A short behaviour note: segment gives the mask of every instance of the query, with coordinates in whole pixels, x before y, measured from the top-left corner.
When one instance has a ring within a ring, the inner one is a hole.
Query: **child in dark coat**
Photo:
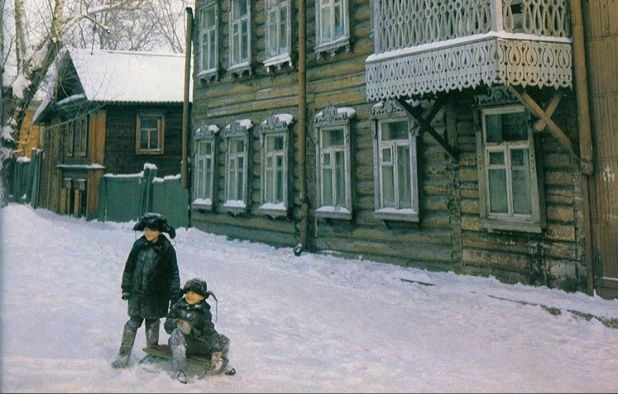
[[[125,264],[121,283],[122,299],[128,301],[128,314],[130,318],[124,326],[120,349],[117,358],[112,363],[112,367],[117,368],[125,367],[128,363],[138,328],[145,322],[146,340],[148,347],[158,344],[160,319],[167,316],[170,303],[175,301],[181,296],[179,272],[175,250],[170,241],[161,233],[167,233],[173,239],[175,235],[175,229],[168,224],[165,217],[157,213],[148,213],[139,219],[134,227],[134,231],[143,231],[143,235],[135,241]]]
[[[169,343],[172,353],[172,364],[175,379],[182,383],[187,384],[187,364],[186,357],[190,355],[197,355],[211,359],[211,371],[233,375],[236,371],[229,366],[228,356],[230,343],[229,339],[215,330],[209,305],[205,300],[210,296],[217,300],[213,293],[207,290],[207,283],[200,279],[196,278],[187,281],[182,290],[184,297],[171,306],[164,325],[165,331],[170,334]]]

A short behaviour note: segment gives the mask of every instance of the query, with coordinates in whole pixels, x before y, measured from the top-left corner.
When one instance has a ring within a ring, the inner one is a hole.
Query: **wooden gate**
[[[583,1],[586,31],[590,98],[591,106],[591,118],[593,134],[595,173],[592,177],[590,191],[591,208],[594,279],[596,293],[605,298],[618,298],[618,22],[618,1],[614,0]]]

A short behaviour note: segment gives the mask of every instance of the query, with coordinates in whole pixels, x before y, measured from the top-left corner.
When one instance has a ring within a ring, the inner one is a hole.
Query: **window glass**
[[[528,230],[536,232],[540,231],[541,218],[538,180],[532,163],[534,159],[534,146],[532,142],[532,130],[529,123],[529,116],[523,106],[506,106],[486,109],[482,110],[482,128],[483,138],[478,140],[480,144],[478,148],[483,150],[483,161],[479,179],[479,186],[485,190],[481,193],[482,205],[485,209],[480,212],[483,219],[492,220],[487,226],[501,226],[497,228]],[[519,225],[520,222],[527,226]]]
[[[216,69],[216,14],[215,16],[216,8],[213,6],[201,10],[201,55],[200,62],[201,70]]]
[[[510,141],[527,140],[527,117],[525,113],[518,112],[520,113],[510,113],[490,115],[486,116],[487,132],[486,142],[503,142]]]
[[[379,181],[380,205],[377,209],[385,208],[404,209],[414,208],[413,203],[413,190],[416,186],[412,185],[412,168],[411,141],[409,135],[409,122],[406,120],[393,121],[389,120],[379,122],[378,144],[380,148],[379,167]]]

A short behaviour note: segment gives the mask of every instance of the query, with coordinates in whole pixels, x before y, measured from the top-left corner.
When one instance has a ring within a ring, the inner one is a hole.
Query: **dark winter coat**
[[[180,293],[180,281],[176,253],[171,243],[167,237],[161,234],[155,243],[148,242],[144,236],[135,241],[125,264],[121,285],[123,293],[128,293],[128,315],[141,317],[147,319],[158,319],[166,316],[171,301],[176,301]]]
[[[176,322],[180,319],[187,321],[193,328],[189,336],[194,339],[206,343],[210,351],[217,351],[222,349],[216,349],[219,345],[219,335],[215,329],[209,304],[205,300],[193,305],[188,304],[185,298],[182,298],[171,307],[164,324],[165,331],[170,335],[176,327]]]

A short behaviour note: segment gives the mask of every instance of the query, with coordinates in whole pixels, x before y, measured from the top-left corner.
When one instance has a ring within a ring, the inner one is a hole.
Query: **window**
[[[217,5],[215,1],[207,1],[205,7],[200,10],[199,15],[199,49],[200,47],[198,77],[207,78],[217,74],[218,66],[218,37],[217,33],[218,27]]]
[[[338,48],[345,46],[347,51],[350,52],[349,31],[348,0],[318,0],[316,3],[316,19],[317,23],[316,30],[316,53],[329,51],[332,56]]]
[[[212,209],[214,204],[214,191],[216,138],[219,128],[214,125],[210,126],[206,125],[199,128],[194,134],[194,176],[194,198],[192,206],[203,209]]]
[[[292,122],[292,116],[288,114],[281,114],[268,117],[261,125],[261,147],[262,169],[261,196],[262,204],[260,207],[260,211],[272,217],[287,215],[288,203],[288,161],[289,144],[288,140],[289,128]]]
[[[161,113],[144,112],[142,113],[138,113],[137,118],[136,154],[148,154],[159,155],[164,153],[164,115]]]
[[[290,0],[267,0],[266,42],[266,59],[264,63],[270,73],[270,66],[277,66],[279,69],[283,63],[288,62],[290,67],[292,66],[290,54],[291,38],[291,11]]]
[[[481,109],[481,127],[477,129],[477,143],[479,158],[479,184],[481,213],[481,222],[486,228],[519,231],[540,232],[544,219],[541,214],[540,194],[533,137],[529,116],[522,105],[509,106]]]
[[[89,116],[84,116],[74,121],[75,130],[74,134],[75,142],[75,155],[83,157],[87,156],[88,130],[88,124]]]
[[[411,128],[413,122],[394,101],[388,101],[384,104],[377,104],[372,110],[372,117],[374,121],[374,155],[375,200],[375,217],[384,220],[411,221],[415,222],[419,220],[419,204],[417,179],[416,130]]]
[[[316,132],[316,144],[317,192],[318,208],[316,212],[316,216],[331,218],[351,219],[352,215],[350,140],[349,122],[355,115],[355,111],[351,108],[339,108],[329,107],[315,116]]]
[[[66,138],[66,152],[68,157],[74,157],[78,156],[83,157],[87,156],[88,130],[88,117],[87,115],[71,121],[65,124]]]
[[[72,121],[65,124],[66,138],[66,151],[67,157],[73,157],[74,155],[74,148],[75,132],[74,121],[73,123]]]
[[[250,29],[250,2],[247,0],[231,0],[230,19],[230,57],[230,71],[241,72],[249,68],[250,54],[251,50],[250,43],[251,34]]]
[[[234,121],[223,130],[223,137],[226,142],[226,149],[225,202],[223,206],[226,211],[234,214],[245,212],[248,204],[249,158],[249,131],[253,126],[250,120],[243,120],[239,121]]]

